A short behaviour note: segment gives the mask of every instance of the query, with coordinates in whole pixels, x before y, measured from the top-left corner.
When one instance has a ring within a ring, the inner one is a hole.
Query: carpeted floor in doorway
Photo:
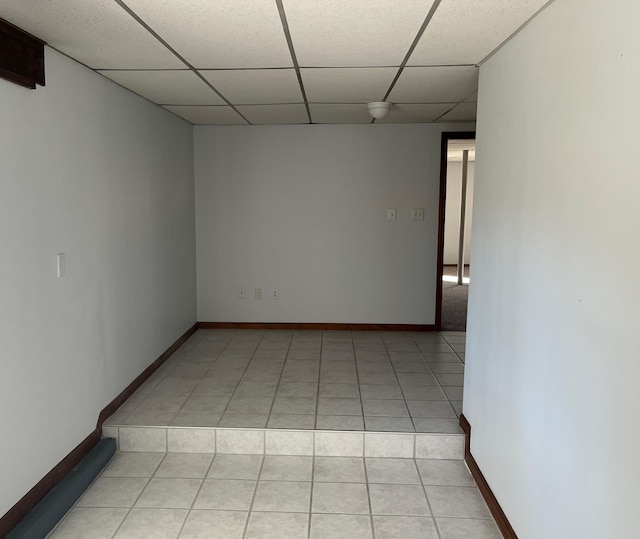
[[[468,296],[468,284],[458,285],[454,282],[443,281],[442,321],[442,330],[451,331],[466,331],[467,306]],[[454,277],[457,275],[457,266],[444,266],[443,271],[444,275]],[[469,277],[469,267],[467,264],[464,271],[464,277]]]

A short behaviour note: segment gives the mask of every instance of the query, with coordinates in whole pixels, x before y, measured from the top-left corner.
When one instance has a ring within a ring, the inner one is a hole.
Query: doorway
[[[463,133],[443,133],[442,139],[440,190],[436,303],[436,329],[446,331],[466,331],[467,308],[470,262],[470,248],[473,183],[475,163],[475,132],[465,132]]]

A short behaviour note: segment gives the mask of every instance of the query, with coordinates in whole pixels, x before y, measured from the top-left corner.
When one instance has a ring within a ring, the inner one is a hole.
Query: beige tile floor
[[[474,482],[463,461],[406,459],[163,453],[130,453],[120,452],[111,462],[50,534],[51,539],[142,538],[287,539],[291,538],[336,539],[391,539],[497,539],[501,536]]]
[[[464,368],[465,334],[458,332],[427,333],[421,332],[402,332],[199,330],[108,420],[107,425],[222,427],[452,433],[461,433],[457,417],[461,412]]]

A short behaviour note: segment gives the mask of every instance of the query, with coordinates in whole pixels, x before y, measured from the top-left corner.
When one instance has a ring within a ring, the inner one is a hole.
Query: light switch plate
[[[396,221],[397,219],[397,212],[396,208],[389,208],[387,211],[387,217],[388,221]]]

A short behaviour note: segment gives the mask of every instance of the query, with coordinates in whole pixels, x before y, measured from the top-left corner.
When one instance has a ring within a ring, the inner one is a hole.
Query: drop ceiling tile
[[[432,0],[402,0],[400,9],[398,3],[385,0],[282,0],[298,62],[303,67],[398,66],[402,61],[433,4]]]
[[[387,116],[379,120],[376,120],[376,123],[428,123],[432,122],[456,104],[452,103],[439,103],[437,104],[393,104]]]
[[[309,123],[305,106],[302,104],[276,104],[272,105],[246,105],[238,106],[237,109],[253,124],[267,124],[271,125],[290,124],[304,124]]]
[[[315,102],[344,103],[364,103],[374,101],[381,101],[386,93],[397,72],[397,68],[389,67],[385,68],[319,68],[301,69],[301,74],[308,101]]]
[[[194,124],[207,125],[237,125],[239,124],[246,125],[246,123],[230,106],[165,106],[166,109]]]
[[[472,122],[476,120],[476,103],[460,103],[445,115],[438,119],[439,122]]]
[[[453,67],[410,67],[404,69],[388,99],[393,103],[437,103],[458,102],[477,89],[478,81],[478,68],[470,66],[455,66]]]
[[[191,0],[187,2],[178,2],[166,0],[127,0],[127,5],[189,62],[197,68],[240,68],[289,67],[293,65],[275,0]]]
[[[265,69],[263,70],[204,70],[200,73],[233,104],[261,104],[284,103],[302,103],[303,99],[295,69]]]
[[[370,123],[372,119],[367,110],[365,103],[355,104],[315,104],[311,103],[310,108],[311,116],[314,123],[341,124],[363,124]]]
[[[142,96],[158,104],[177,105],[220,105],[225,103],[213,90],[190,70],[182,70],[178,71],[101,71],[103,75]]]
[[[408,61],[408,65],[431,65],[476,64],[481,61],[538,11],[549,0],[442,0],[427,28]]]
[[[466,103],[476,103],[477,101],[478,93],[479,92],[475,91],[464,99],[463,101]]]
[[[170,51],[141,26],[125,11],[113,1],[96,0],[58,0],[54,1],[30,0],[3,0],[0,9],[0,16],[15,25],[47,42],[52,47],[94,69],[179,69],[184,67],[183,63]]]

